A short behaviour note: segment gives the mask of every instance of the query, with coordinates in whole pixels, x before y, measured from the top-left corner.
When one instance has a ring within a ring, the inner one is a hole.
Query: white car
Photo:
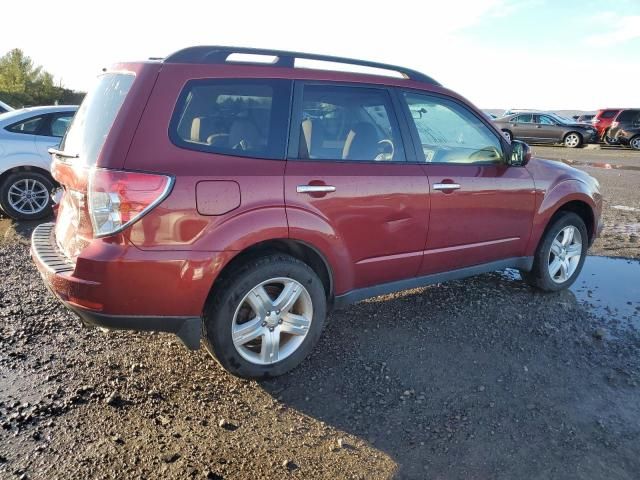
[[[14,110],[14,108],[5,103],[1,101],[0,102],[0,114]]]
[[[55,184],[50,174],[51,159],[47,149],[58,147],[77,109],[77,106],[47,106],[14,110],[0,115],[0,206],[7,215],[17,220],[33,220],[47,217],[51,212],[51,192]]]

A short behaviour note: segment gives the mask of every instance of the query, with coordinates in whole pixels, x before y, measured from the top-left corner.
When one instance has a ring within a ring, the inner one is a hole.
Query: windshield
[[[100,76],[93,89],[87,94],[78,110],[62,143],[60,148],[68,154],[77,155],[82,162],[90,166],[95,164],[112,125],[136,77],[131,73],[109,73]]]

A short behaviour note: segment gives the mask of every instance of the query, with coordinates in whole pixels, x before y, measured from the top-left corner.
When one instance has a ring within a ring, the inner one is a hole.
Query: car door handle
[[[336,187],[329,185],[298,185],[296,189],[297,193],[304,193],[308,194],[317,193],[328,193],[336,191]]]
[[[433,184],[433,189],[436,190],[456,190],[461,188],[461,185],[456,183],[437,183]]]

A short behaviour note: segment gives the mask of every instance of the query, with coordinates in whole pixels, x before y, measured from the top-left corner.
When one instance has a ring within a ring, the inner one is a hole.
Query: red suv
[[[613,143],[613,139],[608,136],[609,131],[611,124],[622,109],[618,108],[608,108],[604,109],[600,109],[591,121],[592,125],[597,129],[598,138],[606,143]]]
[[[423,74],[400,67],[348,59],[288,52],[216,47],[192,47],[173,54],[162,61],[119,64],[104,72],[81,106],[59,150],[53,150],[53,175],[63,189],[55,223],[41,224],[32,235],[32,255],[48,287],[87,324],[113,329],[172,331],[190,348],[198,348],[202,336],[210,353],[229,371],[244,378],[280,375],[299,364],[317,343],[328,311],[365,298],[509,267],[519,269],[527,283],[550,292],[573,284],[600,226],[601,199],[598,183],[591,176],[560,163],[531,158],[526,144],[507,141],[479,109]],[[376,68],[375,74],[295,68],[296,58]],[[395,78],[381,73],[398,72]]]

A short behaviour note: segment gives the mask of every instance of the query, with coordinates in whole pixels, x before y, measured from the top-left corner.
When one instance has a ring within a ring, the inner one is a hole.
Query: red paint
[[[597,228],[602,204],[597,185],[588,175],[560,164],[534,159],[525,167],[370,162],[366,163],[266,160],[205,153],[178,148],[168,138],[169,122],[179,94],[187,80],[201,78],[278,78],[365,83],[416,89],[450,96],[482,114],[461,97],[441,87],[406,80],[349,73],[255,66],[142,63],[118,65],[114,68],[136,72],[136,79],[98,158],[98,168],[152,172],[170,176],[176,180],[167,198],[123,232],[97,240],[93,236],[86,205],[88,171],[78,164],[55,161],[52,174],[66,189],[58,214],[57,238],[60,249],[76,263],[72,274],[54,274],[45,264],[38,264],[47,284],[61,297],[76,304],[99,308],[103,313],[124,315],[199,316],[214,282],[226,265],[245,249],[268,240],[288,240],[308,244],[323,256],[331,272],[334,296],[367,286],[506,258],[532,255],[551,216],[567,201],[582,201],[592,210]],[[336,192],[309,195],[295,192],[298,185],[335,185]],[[433,183],[458,183],[461,189],[431,190]]]

